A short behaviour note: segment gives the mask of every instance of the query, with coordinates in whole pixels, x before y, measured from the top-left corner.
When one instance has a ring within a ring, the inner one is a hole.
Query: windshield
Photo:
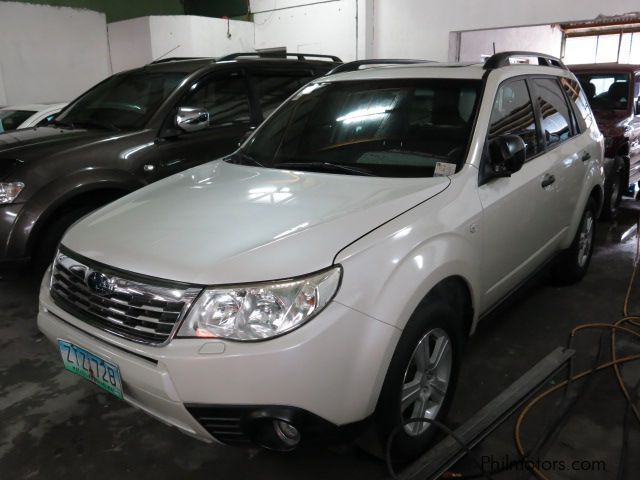
[[[237,162],[257,164],[272,168],[297,169],[346,174],[372,175],[390,177],[432,177],[438,162],[449,163],[448,172],[463,164],[471,132],[481,81],[443,79],[397,80],[385,80],[312,84],[305,87],[265,122],[248,145],[229,160]]]
[[[87,92],[56,118],[54,123],[74,127],[100,128],[110,130],[136,130],[142,128],[160,105],[173,91],[186,75],[185,73],[167,72],[137,72],[115,75]]]
[[[25,121],[35,113],[35,111],[19,110],[0,110],[0,133],[16,129]]]
[[[629,75],[625,73],[581,73],[576,75],[582,87],[593,110],[626,110],[629,105],[628,101],[629,95]]]

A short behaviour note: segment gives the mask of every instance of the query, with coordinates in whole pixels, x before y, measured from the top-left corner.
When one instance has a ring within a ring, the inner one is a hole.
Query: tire
[[[609,173],[606,178],[604,192],[604,199],[603,206],[600,218],[603,220],[612,220],[617,214],[623,193],[627,190],[628,186],[624,185],[626,176],[623,170],[625,166],[624,162],[620,157],[616,157]]]
[[[551,272],[554,283],[561,285],[567,285],[579,282],[583,278],[587,271],[591,260],[595,241],[596,223],[595,219],[596,213],[596,206],[594,200],[590,198],[585,208],[576,234],[570,247],[562,253],[553,267]]]
[[[50,223],[44,227],[45,229],[41,234],[33,253],[32,262],[32,267],[36,273],[43,273],[53,261],[56,251],[61,240],[68,228],[80,219],[99,207],[96,206],[87,206],[80,208],[70,210],[63,213]]]
[[[375,444],[369,443],[366,450],[378,456],[386,452],[387,443],[393,431],[397,432],[393,439],[391,454],[392,462],[401,464],[412,460],[425,451],[438,432],[438,428],[423,422],[400,426],[403,422],[411,418],[425,417],[440,421],[446,417],[456,385],[462,346],[462,321],[451,308],[442,302],[427,298],[413,314],[401,336],[388,369],[374,416],[373,433]],[[404,393],[412,393],[412,400],[407,399],[403,405],[402,397]],[[436,350],[441,353],[436,361]]]

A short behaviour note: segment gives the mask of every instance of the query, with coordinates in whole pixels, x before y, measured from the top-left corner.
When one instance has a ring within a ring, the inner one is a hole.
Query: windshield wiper
[[[74,121],[72,125],[79,127],[96,128],[109,131],[120,131],[121,129],[110,123],[106,122],[100,122],[93,120],[86,120],[88,121],[75,122]]]
[[[377,176],[369,170],[358,167],[349,166],[342,164],[328,162],[324,162],[285,162],[275,165],[276,168],[293,168],[319,170],[325,171],[330,170],[336,171],[337,170],[356,175],[371,176]]]
[[[249,155],[241,151],[237,151],[234,155],[230,156],[225,160],[231,163],[244,165],[248,164],[252,164],[260,167],[264,167],[264,165]]]

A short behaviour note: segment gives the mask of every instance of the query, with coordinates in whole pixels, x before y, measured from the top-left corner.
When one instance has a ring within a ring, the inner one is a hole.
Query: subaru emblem
[[[86,283],[89,288],[94,292],[99,295],[104,296],[111,294],[114,290],[114,286],[108,277],[104,274],[99,272],[93,271],[87,276]]]

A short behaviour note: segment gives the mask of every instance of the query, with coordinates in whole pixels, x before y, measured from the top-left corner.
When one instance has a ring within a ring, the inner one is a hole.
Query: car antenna
[[[177,46],[171,49],[158,57],[154,59],[153,59],[151,63],[153,63],[161,59],[177,49],[182,45],[178,44]]]

